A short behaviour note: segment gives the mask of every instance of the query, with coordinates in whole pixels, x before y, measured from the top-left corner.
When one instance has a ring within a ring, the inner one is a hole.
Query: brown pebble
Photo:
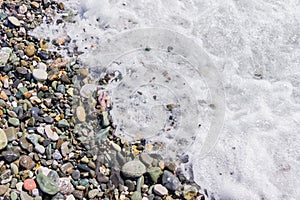
[[[24,168],[29,170],[33,168],[35,165],[35,163],[32,159],[32,158],[26,155],[22,155],[19,160],[20,165]]]
[[[0,93],[0,99],[2,99],[6,101],[7,99],[8,101],[8,97],[4,91],[2,90]]]
[[[26,54],[29,58],[30,57],[34,55],[36,50],[34,46],[35,45],[30,45],[26,47]]]

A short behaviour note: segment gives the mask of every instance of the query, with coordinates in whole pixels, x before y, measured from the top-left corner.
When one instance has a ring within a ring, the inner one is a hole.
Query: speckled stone
[[[51,195],[55,195],[59,190],[58,184],[46,176],[42,174],[38,174],[36,179],[38,184],[40,188],[43,192]]]

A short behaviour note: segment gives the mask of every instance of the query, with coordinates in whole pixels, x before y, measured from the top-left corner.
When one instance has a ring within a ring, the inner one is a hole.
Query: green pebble
[[[11,200],[17,200],[18,196],[16,192],[11,192],[11,196],[10,194]]]
[[[26,87],[20,87],[19,90],[23,95],[25,93],[29,91],[28,90]]]
[[[131,199],[132,200],[142,200],[142,197],[141,192],[137,191],[135,191],[132,196]]]
[[[15,118],[9,118],[9,121],[8,119],[9,124],[10,124],[16,127],[20,125],[20,123],[19,119]]]
[[[38,184],[40,188],[43,192],[48,194],[51,195],[55,195],[59,190],[58,184],[46,176],[42,174],[38,174],[36,179]]]
[[[89,180],[87,179],[81,179],[80,181],[79,179],[79,184],[87,188],[89,187]]]
[[[70,126],[67,120],[65,119],[63,119],[58,122],[58,127],[61,128],[65,128]]]
[[[162,169],[161,171],[160,167],[150,167],[152,168],[148,168],[147,172],[150,176],[153,182],[156,183],[157,183],[158,178],[163,174]]]

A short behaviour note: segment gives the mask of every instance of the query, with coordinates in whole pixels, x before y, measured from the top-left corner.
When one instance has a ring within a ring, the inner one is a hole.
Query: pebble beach
[[[171,200],[176,199],[195,200],[204,200],[207,194],[191,178],[187,178],[179,166],[189,161],[188,156],[179,159],[167,159],[156,153],[151,153],[156,146],[150,144],[144,139],[138,139],[130,142],[114,134],[115,128],[109,112],[112,106],[112,99],[101,87],[109,82],[109,78],[98,80],[91,78],[88,66],[83,66],[78,56],[84,53],[79,51],[75,40],[68,35],[51,39],[45,34],[42,39],[29,34],[42,23],[53,24],[72,23],[72,12],[61,2],[53,0],[29,1],[22,0],[12,1],[6,1],[0,0],[0,157],[0,199],[23,200],[40,200],[44,199],[59,200],[87,199],[122,200]],[[60,54],[62,49],[67,54]]]

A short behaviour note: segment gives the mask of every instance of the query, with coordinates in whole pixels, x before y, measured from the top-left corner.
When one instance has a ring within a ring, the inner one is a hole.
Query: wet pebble
[[[56,182],[55,182],[46,176],[42,174],[38,174],[36,179],[38,184],[40,188],[43,192],[48,194],[51,195],[55,195],[59,190],[59,188]]]
[[[141,162],[137,160],[133,160],[135,161],[130,161],[124,164],[122,168],[122,172],[124,176],[131,178],[136,178],[141,176],[146,172],[146,168],[144,164]]]
[[[16,127],[20,125],[20,122],[18,118],[9,118],[8,122],[10,122],[8,123]]]

